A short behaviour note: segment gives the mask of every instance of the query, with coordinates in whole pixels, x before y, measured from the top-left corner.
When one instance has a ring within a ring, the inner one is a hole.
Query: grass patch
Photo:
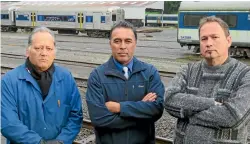
[[[187,63],[192,62],[199,61],[203,59],[200,55],[196,54],[186,54],[185,56],[181,58],[177,58],[176,61],[178,62]]]
[[[199,61],[203,59],[203,57],[202,57],[198,54],[185,54],[184,57],[180,58],[177,58],[176,61],[178,62],[187,63]],[[249,59],[241,58],[234,58],[250,66],[250,59],[248,58]]]

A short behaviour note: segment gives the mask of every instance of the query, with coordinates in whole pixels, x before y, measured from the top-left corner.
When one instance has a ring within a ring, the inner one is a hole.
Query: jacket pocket
[[[61,127],[65,126],[68,120],[70,113],[71,107],[69,105],[61,104],[60,103],[60,107],[59,105],[57,109],[55,116],[56,114],[56,118],[58,126]]]
[[[129,84],[130,86],[128,87],[131,87],[132,93],[132,97],[129,98],[129,100],[140,101],[144,98],[143,97],[147,94],[147,86],[146,82],[142,81],[143,82],[137,82]]]

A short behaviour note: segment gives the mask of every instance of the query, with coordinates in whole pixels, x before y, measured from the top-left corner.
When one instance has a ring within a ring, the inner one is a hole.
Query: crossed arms
[[[165,107],[166,111],[173,116],[177,118],[188,118],[190,123],[193,124],[217,128],[229,128],[242,122],[246,117],[247,113],[249,113],[250,107],[249,103],[250,101],[249,93],[248,93],[250,86],[250,72],[246,73],[246,74],[242,79],[237,89],[233,90],[230,96],[231,98],[227,101],[222,103],[216,102],[214,98],[200,97],[196,95],[186,93],[187,81],[186,79],[187,67],[183,67],[181,71],[180,71],[172,81],[170,85],[166,90]]]
[[[160,118],[163,112],[163,98],[165,89],[160,79],[160,77],[156,69],[154,69],[150,81],[149,89],[150,93],[149,93],[140,101],[132,101],[116,102],[110,101],[106,102],[104,98],[102,87],[96,71],[93,71],[90,76],[88,82],[88,88],[86,96],[86,100],[88,105],[89,113],[91,120],[93,125],[97,127],[101,127],[113,129],[121,129],[129,127],[134,126],[142,119],[152,122],[154,122]]]

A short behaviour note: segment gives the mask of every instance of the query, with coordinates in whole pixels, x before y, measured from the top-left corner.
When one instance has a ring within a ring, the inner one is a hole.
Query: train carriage
[[[87,35],[94,37],[98,36],[107,37],[112,26],[116,22],[124,19],[124,10],[117,7],[90,8],[66,7],[61,7],[55,8],[51,7],[45,8],[39,7],[32,7],[24,7],[16,9],[16,25],[18,28],[22,28],[26,29],[33,28],[36,26],[45,26],[54,30],[58,30],[59,33],[71,33],[76,34],[80,31],[87,31]]]
[[[230,32],[231,37],[232,35],[232,47],[230,50],[231,55],[242,56],[246,56],[250,57],[250,2],[244,1],[246,2],[182,2],[179,8],[178,25],[178,31],[177,42],[182,46],[188,46],[189,48],[194,47],[194,52],[199,52],[199,46],[198,27],[200,19],[207,16],[214,16],[222,18],[229,26]]]
[[[1,10],[1,31],[12,31],[16,32],[17,30],[17,28],[15,26],[15,7],[7,7],[3,6]]]
[[[148,26],[161,26],[163,24],[164,26],[169,25],[177,25],[178,23],[178,14],[147,14],[145,17],[145,24]]]
[[[45,26],[53,30],[58,31],[58,33],[74,34],[78,34],[80,32],[87,32],[87,35],[91,37],[109,37],[109,32],[114,23],[118,21],[124,20],[124,10],[119,7],[85,7],[78,5],[79,6],[65,5],[61,4],[56,6],[54,5],[43,6],[39,4],[29,4],[31,5],[13,6],[7,5],[1,8],[1,31],[16,31],[19,29],[27,31],[33,30],[32,29],[37,26]]]

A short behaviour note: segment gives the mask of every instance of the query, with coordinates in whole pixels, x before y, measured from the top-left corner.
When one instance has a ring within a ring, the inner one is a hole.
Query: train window
[[[228,25],[228,26],[232,28],[232,27],[236,27],[237,21],[237,16],[235,15],[222,15],[219,14],[215,16],[218,17],[225,21]]]
[[[68,17],[66,16],[62,16],[62,21],[68,21]]]
[[[155,16],[149,16],[148,15],[147,20],[157,20],[157,17]]]
[[[38,15],[38,20],[41,21],[54,21],[69,22],[75,22],[75,16],[69,16],[65,15],[67,16],[55,15]]]
[[[184,15],[184,26],[199,26],[199,22],[201,18],[205,17],[207,15],[192,14],[194,15],[189,14],[185,14],[187,15]]]
[[[27,21],[29,21],[29,16],[27,15],[17,15],[16,18],[16,20]]]
[[[179,17],[175,16],[177,17],[165,17],[167,16],[163,17],[163,20],[173,21],[177,21],[178,19],[177,18]]]
[[[101,23],[105,23],[105,16],[101,16]]]
[[[38,15],[38,21],[44,21],[44,16],[40,15]]]
[[[82,14],[80,17],[79,15],[78,13],[78,23],[81,23],[79,22],[84,23],[84,20]],[[80,20],[81,18],[81,22]]]
[[[116,21],[116,15],[114,13],[112,16],[112,21]]]
[[[79,24],[80,22],[83,23],[84,18],[83,20],[83,14],[79,13],[78,13],[78,17],[77,20]],[[79,20],[81,19],[81,21]]]
[[[86,16],[86,23],[93,23],[93,16]]]
[[[36,13],[34,13],[34,21],[36,21]]]
[[[1,14],[1,19],[9,19],[9,15],[7,14]]]

